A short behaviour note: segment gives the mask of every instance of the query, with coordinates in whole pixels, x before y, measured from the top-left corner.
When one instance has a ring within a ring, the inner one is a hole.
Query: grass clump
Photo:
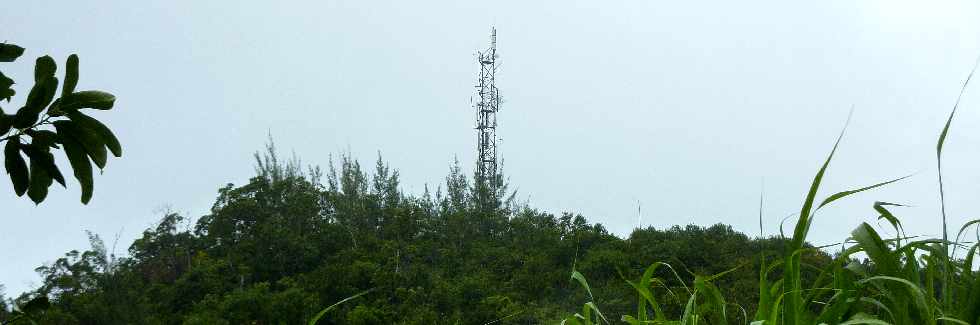
[[[942,150],[959,103],[959,97],[937,141],[936,151],[943,232],[942,238],[923,238],[907,236],[900,220],[892,211],[903,205],[886,202],[875,202],[871,208],[892,227],[896,235],[887,239],[868,223],[860,223],[842,245],[830,264],[820,266],[806,263],[802,257],[807,253],[834,246],[812,247],[805,244],[814,217],[821,208],[846,197],[903,180],[906,176],[851,190],[838,192],[818,202],[817,194],[845,131],[840,133],[833,147],[814,177],[805,197],[788,245],[774,255],[760,254],[757,308],[751,316],[738,304],[726,301],[713,282],[736,269],[707,276],[693,274],[693,281],[685,282],[669,264],[659,262],[652,264],[638,280],[623,279],[637,294],[636,313],[622,316],[621,321],[631,324],[710,324],[749,323],[753,325],[858,324],[980,324],[980,272],[973,270],[974,260],[980,249],[980,228],[977,240],[972,242],[964,240],[964,234],[980,225],[980,220],[969,221],[960,228],[953,240],[948,238],[942,178]],[[609,324],[592,298],[583,307],[583,312],[564,318],[563,324]],[[592,294],[583,275],[573,269],[572,278]],[[671,314],[665,312],[668,306],[683,312]],[[971,72],[960,93],[961,98],[972,76]],[[966,250],[964,257],[955,256],[958,249]],[[815,277],[806,277],[805,272],[817,272]],[[656,297],[669,297],[661,301]]]

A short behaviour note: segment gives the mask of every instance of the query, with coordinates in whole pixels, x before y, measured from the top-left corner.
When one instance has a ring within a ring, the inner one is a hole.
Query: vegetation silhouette
[[[26,193],[35,204],[40,204],[47,196],[49,187],[56,181],[63,186],[68,186],[56,162],[51,149],[63,150],[75,177],[81,188],[81,202],[86,205],[92,198],[94,185],[92,163],[101,170],[106,166],[108,153],[120,158],[123,151],[118,140],[108,127],[96,119],[85,114],[81,109],[110,110],[115,104],[115,95],[102,91],[75,91],[79,77],[79,57],[73,53],[67,58],[61,95],[56,98],[59,81],[55,74],[58,66],[50,56],[42,56],[36,60],[34,72],[34,83],[22,107],[13,114],[6,114],[0,106],[0,142],[4,142],[4,167],[11,180],[14,191],[19,197]],[[0,46],[0,62],[13,62],[23,54],[24,48],[3,42]],[[0,71],[0,99],[9,102],[16,93],[11,87],[15,82]],[[29,158],[29,163],[24,159],[23,154]]]

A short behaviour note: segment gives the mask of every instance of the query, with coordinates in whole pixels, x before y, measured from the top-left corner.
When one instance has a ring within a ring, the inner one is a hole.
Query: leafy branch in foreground
[[[59,80],[55,75],[57,68],[55,61],[49,56],[39,57],[35,62],[34,83],[22,107],[13,114],[7,114],[0,106],[0,142],[4,142],[4,167],[12,182],[14,191],[19,197],[25,194],[38,205],[47,197],[48,189],[55,181],[66,187],[65,178],[56,164],[52,149],[63,149],[76,179],[81,187],[81,202],[86,205],[91,199],[93,192],[92,162],[101,170],[105,167],[109,151],[116,157],[122,157],[121,145],[110,129],[96,119],[84,114],[81,109],[109,110],[114,106],[115,98],[112,94],[99,90],[75,91],[79,76],[79,58],[73,53],[67,59],[60,97],[56,97]],[[16,45],[3,43],[0,47],[0,62],[13,62],[24,53],[24,49]],[[16,83],[0,72],[0,100],[9,100],[17,93],[10,87]]]

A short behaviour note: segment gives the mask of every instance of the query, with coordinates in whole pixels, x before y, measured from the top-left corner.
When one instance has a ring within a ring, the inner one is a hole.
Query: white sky
[[[895,211],[913,234],[937,235],[940,229],[934,151],[935,141],[962,83],[980,52],[980,4],[975,1],[625,1],[165,1],[13,1],[0,10],[1,38],[28,48],[22,60],[0,67],[20,83],[14,104],[2,104],[8,111],[23,103],[35,57],[50,53],[61,63],[72,51],[81,55],[81,89],[104,89],[118,95],[116,110],[93,113],[108,123],[124,144],[124,158],[111,160],[104,174],[97,176],[93,203],[82,207],[75,182],[66,190],[55,187],[46,202],[36,207],[26,198],[16,198],[6,179],[0,181],[0,280],[11,297],[41,282],[32,270],[72,249],[87,249],[86,228],[103,236],[109,245],[118,233],[120,253],[169,206],[195,218],[207,212],[222,184],[243,184],[252,174],[252,156],[271,131],[282,151],[295,151],[305,162],[325,165],[329,154],[348,149],[370,166],[378,150],[402,173],[405,191],[420,194],[423,184],[441,183],[454,154],[470,169],[474,158],[473,113],[469,103],[477,71],[474,52],[485,47],[491,24],[497,26],[502,64],[497,80],[506,101],[499,115],[502,158],[512,183],[533,206],[552,212],[575,211],[621,235],[637,225],[636,201],[643,202],[642,225],[727,223],[744,232],[757,234],[757,201],[763,177],[766,189],[765,232],[776,233],[780,218],[797,210],[812,176],[829,150],[851,106],[855,106],[854,118],[825,182],[824,195],[916,172],[912,179],[835,205],[816,217],[810,239],[816,243],[839,242],[862,221],[874,221],[873,201],[891,201],[915,206]],[[980,188],[980,81],[967,90],[944,153],[951,231],[979,213],[975,204]]]

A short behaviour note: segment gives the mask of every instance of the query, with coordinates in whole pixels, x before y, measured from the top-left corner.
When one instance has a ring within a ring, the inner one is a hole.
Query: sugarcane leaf
[[[819,205],[817,209],[820,209],[828,204],[845,197],[865,191],[886,185],[908,178],[913,175],[909,175],[883,182],[868,186],[856,189],[839,192],[832,195],[828,197]]]

